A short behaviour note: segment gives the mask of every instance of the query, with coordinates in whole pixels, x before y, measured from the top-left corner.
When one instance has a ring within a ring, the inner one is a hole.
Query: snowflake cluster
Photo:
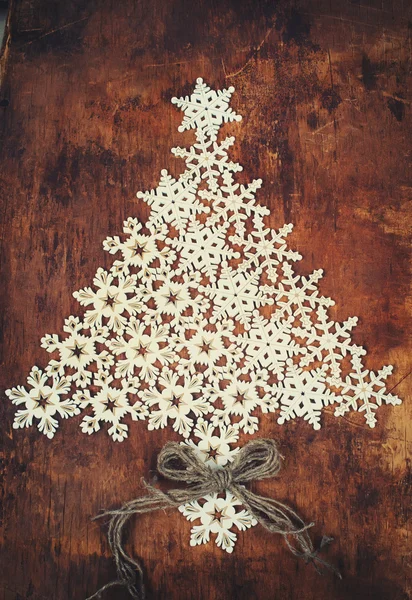
[[[40,343],[52,356],[44,371],[34,366],[24,387],[19,386],[5,392],[17,407],[14,428],[30,426],[34,423],[50,439],[58,428],[58,419],[83,414],[80,426],[84,433],[93,434],[106,422],[112,440],[121,441],[127,437],[129,420],[146,420],[149,430],[171,427],[214,469],[232,460],[240,433],[253,434],[259,429],[259,414],[277,411],[278,424],[301,417],[316,429],[320,429],[322,408],[335,404],[335,416],[342,416],[351,410],[363,412],[368,426],[375,427],[377,409],[383,403],[397,405],[401,400],[385,390],[385,380],[392,368],[386,366],[375,374],[362,364],[365,350],[351,342],[351,331],[357,322],[356,316],[338,324],[327,314],[334,301],[319,294],[320,269],[307,276],[297,275],[292,265],[302,257],[287,247],[286,238],[293,228],[290,223],[275,231],[268,225],[269,210],[256,202],[255,195],[263,182],[256,180],[247,185],[235,181],[242,167],[229,159],[228,152],[235,138],[217,139],[222,124],[242,120],[228,105],[234,89],[213,91],[199,78],[192,96],[172,100],[185,114],[180,130],[195,129],[196,142],[189,148],[173,148],[172,153],[185,162],[185,169],[177,180],[163,170],[157,188],[136,195],[151,208],[146,225],[131,217],[124,224],[123,235],[107,238],[102,246],[117,258],[109,272],[99,268],[91,286],[75,292],[82,316],[66,318],[63,335],[45,335]],[[188,520],[200,519],[201,524],[193,527],[191,545],[208,542],[210,533],[217,534],[216,543],[231,552],[237,536],[230,528],[242,530],[256,523],[228,492],[223,497],[214,495],[181,508]]]

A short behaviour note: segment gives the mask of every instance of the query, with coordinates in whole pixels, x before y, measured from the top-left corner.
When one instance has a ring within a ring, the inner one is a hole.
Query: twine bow
[[[128,555],[123,548],[122,535],[124,526],[133,515],[174,507],[202,498],[210,494],[229,490],[259,522],[268,531],[282,535],[289,549],[295,556],[303,558],[306,563],[312,562],[319,573],[322,565],[341,577],[338,571],[318,556],[318,552],[322,547],[331,542],[333,538],[323,537],[318,551],[314,549],[308,530],[314,523],[306,524],[291,508],[276,500],[257,495],[244,487],[244,483],[276,476],[281,468],[280,455],[275,442],[270,439],[257,439],[249,442],[240,450],[233,462],[222,469],[213,471],[206,466],[191,447],[173,442],[168,442],[158,455],[157,471],[167,479],[188,484],[185,489],[175,489],[165,492],[145,483],[148,495],[129,501],[119,509],[102,513],[95,518],[110,517],[108,533],[108,541],[115,560],[118,579],[104,586],[86,600],[100,598],[102,592],[114,586],[124,586],[134,600],[144,600],[145,596],[142,565]]]

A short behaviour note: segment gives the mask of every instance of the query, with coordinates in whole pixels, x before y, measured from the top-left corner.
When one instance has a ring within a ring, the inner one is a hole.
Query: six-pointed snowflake
[[[197,182],[193,180],[188,181],[185,179],[176,180],[168,174],[166,170],[162,170],[160,183],[156,189],[149,192],[138,192],[137,197],[142,199],[150,205],[151,209],[151,215],[148,221],[148,225],[157,225],[163,223],[167,223],[180,231],[185,231],[188,220],[195,215],[204,212],[208,212],[210,208],[201,203],[196,197]]]
[[[260,274],[259,270],[247,273],[240,270],[231,268],[225,261],[222,267],[221,276],[215,284],[210,283],[209,285],[200,287],[200,291],[212,299],[214,305],[210,322],[215,323],[225,318],[230,318],[238,320],[246,329],[250,328],[251,316],[255,309],[265,305],[273,304],[273,298],[271,298],[263,291],[259,287],[259,278]]]
[[[104,371],[96,374],[93,381],[94,386],[98,388],[98,392],[94,395],[88,390],[75,393],[74,398],[80,406],[84,409],[90,406],[94,414],[84,416],[81,426],[82,432],[90,434],[100,430],[100,422],[105,422],[111,424],[108,433],[114,441],[122,441],[127,437],[128,431],[128,425],[121,422],[124,417],[129,414],[133,420],[145,419],[148,414],[147,408],[137,398],[132,405],[129,400],[129,395],[135,395],[138,388],[138,380],[130,379],[121,379],[121,388],[112,386],[113,381],[113,377]]]
[[[283,424],[284,422],[296,417],[302,417],[310,423],[316,431],[321,428],[320,421],[321,412],[322,408],[335,402],[336,398],[329,388],[326,388],[324,372],[322,368],[310,371],[305,371],[295,365],[290,363],[285,377],[283,381],[279,383],[276,393],[277,398],[280,404],[280,415],[278,419],[278,424]]]
[[[244,169],[237,163],[228,160],[227,149],[234,144],[235,137],[228,137],[219,144],[211,140],[200,130],[196,136],[198,141],[191,147],[187,150],[179,147],[172,148],[172,153],[176,156],[185,160],[187,168],[183,174],[182,178],[189,180],[194,176],[200,180],[205,180],[211,190],[216,191],[219,185],[219,176],[227,171],[234,172],[239,172]]]
[[[125,241],[121,241],[119,236],[109,237],[103,242],[104,249],[112,254],[120,252],[123,258],[114,261],[111,272],[116,275],[128,275],[132,269],[136,271],[137,275],[143,279],[146,279],[155,274],[158,268],[164,268],[175,260],[176,256],[175,252],[163,243],[169,230],[165,224],[156,227],[148,225],[149,234],[142,233],[143,225],[135,218],[129,218],[124,223],[123,230],[125,234],[129,234]]]
[[[171,102],[179,107],[185,114],[182,124],[179,128],[180,132],[190,129],[196,129],[213,141],[217,138],[217,134],[222,124],[226,122],[240,121],[242,117],[234,112],[229,106],[229,102],[234,90],[232,86],[227,90],[213,90],[205,84],[201,78],[198,78],[194,92],[190,97],[172,98]]]
[[[75,400],[66,397],[70,390],[70,382],[65,378],[59,378],[56,374],[50,377],[34,366],[27,379],[29,390],[22,386],[6,390],[6,394],[15,405],[24,407],[16,411],[13,427],[17,429],[31,426],[35,418],[39,431],[45,434],[49,439],[53,438],[59,423],[55,417],[67,418],[81,413]]]
[[[385,366],[376,374],[363,366],[361,358],[356,354],[351,359],[353,370],[343,381],[337,382],[336,378],[331,378],[331,384],[340,388],[340,397],[336,400],[339,404],[335,411],[335,416],[342,416],[351,410],[364,412],[364,416],[367,423],[373,429],[376,423],[376,411],[383,403],[390,404],[395,406],[401,404],[401,400],[395,395],[390,394],[386,390],[384,381],[392,371],[392,366]]]
[[[219,223],[233,223],[238,233],[244,232],[246,228],[245,222],[253,215],[262,217],[269,214],[268,209],[255,203],[255,197],[256,191],[262,186],[262,180],[255,180],[250,184],[246,186],[234,182],[232,173],[225,171],[222,177],[223,181],[222,186],[216,192],[207,190],[200,190],[198,195],[202,198],[211,202],[213,207],[213,212],[207,221],[208,225],[215,225]]]
[[[99,352],[96,349],[97,343],[104,344],[108,335],[108,328],[104,327],[97,329],[91,327],[87,335],[81,333],[85,326],[83,322],[77,317],[72,316],[65,320],[63,330],[69,335],[64,339],[60,339],[56,334],[44,336],[41,341],[41,346],[51,353],[58,351],[59,355],[59,360],[51,360],[46,368],[47,375],[55,375],[66,376],[67,380],[76,382],[78,386],[83,388],[90,384],[93,373],[88,368],[91,364],[95,364],[100,369],[111,366],[114,361],[113,356],[106,350]],[[73,370],[72,374],[68,373],[66,369]]]
[[[227,489],[222,495],[212,494],[205,497],[203,501],[194,501],[179,507],[179,509],[188,520],[192,522],[196,520],[200,520],[200,525],[193,525],[191,532],[190,545],[194,546],[210,542],[210,534],[214,534],[216,545],[229,553],[233,552],[234,546],[237,539],[237,534],[232,530],[235,526],[239,531],[243,531],[253,526],[257,525],[257,520],[244,509],[237,511],[237,507],[242,504]]]
[[[91,285],[73,293],[80,305],[80,315],[67,318],[61,335],[45,335],[40,343],[52,356],[43,371],[34,366],[28,378],[27,387],[19,386],[5,392],[17,408],[13,428],[28,427],[36,423],[40,431],[52,439],[60,419],[83,413],[80,429],[89,435],[105,428],[114,441],[122,442],[127,436],[130,421],[145,420],[150,430],[172,426],[211,468],[221,468],[235,457],[240,433],[253,434],[258,430],[260,413],[276,412],[278,424],[300,417],[319,430],[323,408],[334,403],[336,416],[346,415],[349,410],[363,412],[368,426],[375,427],[377,410],[383,403],[397,405],[401,400],[387,391],[384,383],[392,368],[387,366],[376,373],[365,368],[361,359],[365,351],[351,342],[351,332],[357,321],[354,316],[339,324],[330,317],[328,310],[335,302],[319,293],[320,269],[307,276],[295,273],[291,265],[302,256],[287,246],[286,239],[293,229],[290,223],[275,231],[268,224],[269,209],[257,202],[256,194],[262,183],[258,178],[248,185],[237,180],[242,167],[229,159],[228,151],[235,138],[217,139],[222,124],[242,120],[228,105],[234,88],[213,91],[199,78],[192,95],[172,100],[185,114],[179,131],[196,129],[195,141],[190,148],[173,148],[173,154],[185,164],[176,179],[163,170],[157,188],[136,194],[150,207],[146,225],[131,217],[124,222],[123,235],[106,238],[102,246],[117,258],[109,271],[99,268]],[[192,529],[191,545],[206,543],[215,534],[217,544],[230,553],[234,547],[236,532],[256,524],[246,510],[238,509],[239,501],[227,492],[180,507],[190,521],[200,520]]]
[[[203,378],[199,375],[193,375],[185,374],[181,377],[169,368],[165,368],[160,374],[156,384],[143,392],[142,399],[149,408],[149,419],[148,428],[152,430],[166,427],[170,419],[173,423],[173,429],[186,438],[190,435],[195,421],[189,416],[200,417],[209,413],[211,408],[209,403],[202,394],[202,388]]]

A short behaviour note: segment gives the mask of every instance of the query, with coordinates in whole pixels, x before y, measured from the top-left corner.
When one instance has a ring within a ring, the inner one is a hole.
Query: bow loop
[[[243,447],[240,450],[231,466],[233,480],[238,483],[264,479],[277,475],[281,467],[280,462],[281,458],[275,442],[271,439],[257,439],[250,441]]]
[[[196,454],[190,446],[182,445],[175,442],[168,442],[163,448],[158,456],[157,465],[158,472],[168,479],[197,485],[202,484],[211,479],[211,472]]]

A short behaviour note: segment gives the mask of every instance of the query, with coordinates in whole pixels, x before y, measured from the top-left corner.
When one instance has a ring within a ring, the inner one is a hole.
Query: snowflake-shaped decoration
[[[361,347],[351,344],[350,332],[356,325],[358,320],[357,317],[351,317],[342,324],[336,322],[330,321],[326,310],[323,306],[319,306],[316,312],[317,316],[317,320],[314,325],[310,330],[303,328],[294,328],[294,334],[299,337],[306,338],[307,351],[300,363],[303,367],[311,364],[315,361],[321,361],[329,366],[330,372],[336,382],[338,382],[341,371],[341,362],[347,353],[358,356],[366,354],[366,351]]]
[[[137,313],[143,306],[136,289],[136,275],[130,275],[126,276],[118,275],[117,277],[101,268],[99,268],[93,281],[96,291],[92,288],[88,287],[73,293],[73,295],[79,302],[83,306],[89,306],[93,307],[86,311],[84,318],[84,326],[101,328],[104,321],[108,328],[116,332],[121,333],[128,322],[129,318]]]
[[[213,470],[220,468],[231,462],[239,451],[239,447],[232,447],[237,443],[239,436],[238,428],[231,425],[226,426],[222,425],[216,426],[202,417],[197,420],[197,424],[192,433],[192,437],[198,439],[196,443],[192,438],[185,442],[193,448],[198,456],[207,466]]]
[[[241,373],[237,370],[231,373],[229,372],[223,375],[223,379],[227,382],[223,390],[216,386],[211,388],[207,393],[208,398],[213,402],[221,400],[223,408],[215,408],[211,421],[215,426],[229,426],[236,417],[241,418],[235,422],[235,426],[247,434],[252,434],[258,430],[259,426],[259,418],[253,414],[258,406],[263,413],[274,412],[278,407],[278,403],[273,394],[273,387],[267,383],[269,375],[267,371],[251,372],[249,379],[241,379]]]
[[[103,242],[103,248],[111,254],[122,253],[122,259],[115,260],[110,271],[116,275],[127,275],[132,271],[143,279],[150,279],[156,272],[159,268],[163,269],[174,261],[176,257],[175,252],[165,245],[164,241],[167,235],[168,229],[166,225],[162,224],[157,226],[147,225],[149,234],[143,233],[143,225],[135,218],[130,217],[124,223],[123,232],[129,236],[122,242],[119,236],[109,237]]]
[[[186,273],[178,279],[174,277],[175,273],[167,270],[158,273],[157,280],[152,280],[146,284],[146,303],[151,299],[156,303],[154,308],[146,307],[143,320],[148,323],[154,322],[158,324],[168,322],[173,329],[177,332],[181,332],[182,327],[187,323],[190,318],[197,318],[204,314],[208,309],[210,305],[209,300],[197,292],[198,287],[202,277],[200,272]]]
[[[84,329],[85,325],[78,317],[70,316],[65,322],[63,329],[68,335],[64,339],[60,339],[56,334],[44,336],[41,341],[41,346],[51,353],[59,352],[59,360],[51,360],[46,368],[46,373],[50,376],[54,375],[65,376],[68,381],[73,381],[83,388],[90,384],[93,374],[88,368],[91,364],[96,364],[99,370],[105,367],[110,367],[114,361],[113,357],[107,350],[97,351],[96,346],[97,343],[104,344],[108,335],[108,329],[105,327],[98,329],[91,327],[87,335],[81,333]],[[68,372],[72,369],[72,373]]]
[[[300,347],[291,338],[291,324],[292,318],[286,319],[282,321],[273,317],[269,320],[265,318],[255,311],[254,315],[249,328],[242,337],[238,339],[238,342],[243,349],[245,354],[244,366],[242,370],[245,373],[252,372],[256,369],[262,369],[269,370],[275,374],[279,381],[283,379],[286,362],[293,356],[306,350]]]
[[[233,334],[235,326],[233,321],[227,320],[217,323],[211,328],[206,318],[201,319],[188,319],[180,336],[175,339],[175,349],[182,354],[177,365],[178,374],[183,374],[187,372],[194,374],[200,371],[213,382],[222,379],[227,368],[241,358],[241,351],[236,345],[237,337]]]
[[[337,399],[339,406],[335,407],[335,416],[343,416],[352,409],[364,413],[365,420],[370,427],[374,429],[376,422],[376,410],[384,403],[396,406],[402,403],[398,396],[390,394],[386,390],[384,381],[392,372],[393,366],[385,366],[376,373],[364,368],[361,358],[356,355],[351,358],[353,371],[339,384],[334,377],[330,379],[331,385],[340,388],[340,395]]]
[[[37,425],[40,432],[52,439],[59,423],[55,416],[63,418],[73,417],[81,412],[75,400],[70,398],[62,398],[70,392],[70,383],[66,378],[55,375],[50,377],[35,366],[31,371],[27,379],[29,390],[22,386],[6,390],[6,394],[15,405],[25,407],[16,411],[13,427],[17,429],[32,426],[34,419],[38,421]]]
[[[173,422],[173,429],[186,438],[190,435],[194,422],[193,417],[200,417],[209,413],[211,408],[210,403],[202,396],[203,376],[199,375],[193,375],[185,374],[181,377],[169,368],[164,368],[159,376],[156,385],[144,391],[141,397],[149,409],[150,413],[148,426],[149,430],[157,429],[166,427],[169,420]]]
[[[92,407],[93,415],[85,415],[81,423],[81,428],[84,433],[90,434],[100,430],[100,423],[103,422],[111,424],[108,433],[114,441],[122,441],[127,437],[128,431],[128,424],[122,423],[122,419],[127,415],[131,415],[132,420],[144,420],[148,414],[147,408],[137,398],[132,405],[129,400],[129,395],[135,395],[139,386],[137,379],[121,379],[121,388],[112,386],[113,381],[113,377],[104,371],[95,374],[93,385],[98,388],[98,392],[94,394],[89,390],[79,391],[74,395],[74,399],[82,409]]]
[[[192,95],[180,98],[173,97],[171,102],[179,107],[185,114],[182,124],[179,128],[180,132],[190,129],[196,129],[209,137],[212,141],[217,138],[217,134],[222,124],[226,122],[241,121],[242,117],[234,112],[229,106],[230,98],[234,91],[234,87],[230,87],[226,90],[213,90],[203,82],[202,78],[198,78],[195,89]]]
[[[246,186],[234,182],[232,172],[225,171],[222,177],[223,183],[221,187],[215,191],[201,190],[198,192],[200,197],[211,202],[213,207],[213,212],[206,222],[212,226],[221,223],[233,223],[237,232],[241,233],[245,231],[245,223],[252,215],[262,217],[269,214],[268,209],[255,203],[255,194],[262,184],[262,179],[255,180],[250,184]]]
[[[167,242],[179,252],[180,260],[179,265],[176,269],[176,275],[180,275],[185,272],[191,272],[195,271],[206,274],[209,278],[211,282],[215,282],[218,269],[222,262],[231,259],[240,257],[240,254],[228,246],[225,238],[228,225],[224,225],[220,227],[211,227],[203,225],[196,220],[192,220],[189,225],[187,230],[184,234],[177,238],[167,240]]]
[[[282,318],[286,315],[291,315],[300,322],[303,327],[307,329],[311,329],[312,325],[311,317],[318,306],[330,307],[335,304],[333,300],[320,296],[317,286],[317,282],[322,278],[323,270],[321,269],[315,271],[307,277],[294,274],[291,265],[285,262],[282,266],[283,274],[282,280],[277,285],[275,291],[276,306],[279,307],[276,313],[276,317]]]
[[[209,495],[202,501],[194,501],[179,507],[180,512],[191,522],[200,520],[200,524],[193,526],[191,530],[190,545],[194,546],[210,542],[210,535],[215,533],[215,544],[227,552],[232,554],[237,538],[237,534],[232,530],[235,526],[239,531],[243,531],[253,526],[257,525],[257,520],[244,509],[238,511],[237,507],[242,504],[228,490],[221,496],[214,494]]]
[[[320,368],[310,371],[305,371],[290,362],[284,380],[280,382],[276,392],[277,398],[280,404],[280,415],[277,422],[281,425],[285,422],[296,417],[302,417],[310,423],[316,431],[321,428],[320,419],[322,409],[336,401],[336,397],[326,385],[324,369]]]
[[[273,298],[269,297],[266,292],[270,291],[269,286],[265,286],[265,291],[259,288],[259,284],[260,270],[247,273],[239,269],[234,269],[225,262],[222,265],[222,271],[219,279],[214,285],[202,286],[199,288],[201,292],[212,299],[214,304],[212,315],[210,322],[215,324],[224,318],[237,319],[246,329],[250,329],[250,324],[251,316],[255,309],[265,305],[270,305],[274,303]]]
[[[286,224],[278,231],[266,227],[263,220],[260,216],[255,216],[253,221],[254,227],[251,233],[244,236],[238,234],[234,235],[229,238],[232,243],[243,247],[245,259],[241,264],[239,268],[245,271],[257,268],[265,269],[269,278],[274,284],[278,276],[277,266],[286,261],[297,261],[302,258],[299,253],[287,248],[285,237],[292,232],[293,224]]]
[[[197,139],[196,143],[188,149],[177,147],[171,150],[174,155],[185,160],[187,169],[181,177],[189,181],[193,178],[200,180],[206,180],[210,190],[217,191],[219,184],[219,176],[227,171],[234,172],[240,172],[244,168],[237,163],[228,160],[227,149],[235,143],[235,137],[228,137],[219,144],[215,141],[209,140],[202,130],[196,134]]]
[[[371,371],[361,362],[366,350],[352,343],[351,334],[357,322],[356,316],[337,324],[327,312],[334,302],[319,292],[322,269],[307,275],[297,275],[292,266],[302,255],[287,246],[286,239],[293,229],[290,223],[276,230],[269,226],[269,210],[255,197],[263,182],[257,178],[247,185],[237,180],[242,166],[230,159],[228,152],[234,142],[234,137],[217,138],[223,124],[242,120],[228,105],[234,89],[213,90],[198,78],[193,94],[171,101],[185,113],[179,131],[196,130],[191,147],[171,150],[182,163],[181,174],[173,177],[163,170],[156,189],[136,194],[149,208],[148,222],[143,225],[135,216],[125,220],[122,235],[109,237],[102,243],[105,250],[116,257],[110,270],[98,269],[92,285],[74,293],[81,313],[65,320],[62,334],[44,334],[40,344],[52,355],[43,370],[33,366],[25,387],[20,385],[5,392],[17,408],[13,428],[28,427],[36,423],[40,431],[52,439],[59,420],[84,412],[79,426],[86,435],[106,428],[113,441],[122,442],[127,436],[130,421],[143,420],[151,431],[170,426],[213,469],[222,468],[236,456],[240,434],[256,434],[262,413],[275,413],[278,424],[300,417],[319,430],[323,408],[334,403],[336,417],[352,411],[363,412],[368,426],[375,427],[377,409],[383,404],[400,404],[400,399],[386,390],[385,383],[392,367]],[[185,505],[180,510],[191,521],[201,521],[192,528],[191,545],[206,543],[214,534],[218,545],[231,553],[238,533],[256,522],[228,491]]]
[[[115,356],[125,356],[117,359],[115,374],[116,378],[131,377],[138,375],[146,382],[151,382],[160,371],[159,365],[166,365],[171,363],[175,358],[175,354],[174,350],[167,346],[169,330],[169,325],[159,325],[153,324],[149,325],[134,318],[131,318],[123,336],[119,336],[111,341],[109,345],[110,349]]]
[[[151,209],[151,215],[148,221],[148,225],[157,225],[163,223],[167,223],[182,232],[185,231],[188,220],[195,215],[204,212],[209,212],[210,208],[201,203],[196,197],[197,181],[191,181],[189,182],[184,179],[177,180],[170,176],[166,170],[162,170],[159,186],[154,190],[147,192],[138,192],[137,197],[142,199],[150,205]]]

